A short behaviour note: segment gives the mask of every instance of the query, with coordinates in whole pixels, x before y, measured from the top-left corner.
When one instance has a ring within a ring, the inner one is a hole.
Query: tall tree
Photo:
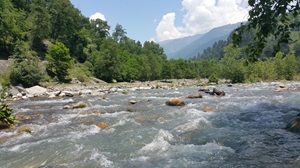
[[[14,10],[13,6],[10,0],[0,0],[0,45],[1,57],[7,58],[7,57],[12,55],[13,53],[15,43],[21,38],[21,31],[17,25],[17,21],[16,16],[17,18],[18,13],[15,13]]]
[[[28,17],[27,22],[29,24],[30,40],[32,44],[33,49],[38,50],[42,50],[43,48],[42,41],[47,38],[49,37],[51,28],[50,21],[51,17],[46,7],[47,7],[46,0],[33,0],[31,3],[30,7],[30,11],[31,11]]]
[[[66,81],[65,80],[68,75],[68,71],[71,67],[72,63],[72,59],[69,53],[69,49],[65,47],[65,45],[64,44],[60,42],[56,42],[56,44],[51,45],[49,48],[48,53],[46,56],[47,59],[49,63],[47,65],[47,71],[50,76],[56,76],[60,82]]]
[[[112,34],[112,38],[117,42],[119,42],[126,37],[127,32],[126,31],[120,24],[117,24],[113,33]]]

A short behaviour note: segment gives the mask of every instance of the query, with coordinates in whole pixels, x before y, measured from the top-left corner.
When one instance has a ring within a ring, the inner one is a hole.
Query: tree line
[[[0,0],[0,48],[0,59],[14,58],[14,62],[8,74],[1,75],[0,81],[15,85],[32,86],[44,81],[52,81],[67,82],[72,78],[76,78],[82,82],[87,81],[93,76],[108,82],[116,81],[132,81],[137,80],[144,81],[151,80],[191,78],[208,78],[215,82],[218,78],[225,78],[235,82],[253,82],[262,80],[293,79],[299,72],[298,66],[300,53],[299,26],[291,27],[292,39],[280,45],[279,51],[276,36],[268,34],[262,52],[253,58],[249,45],[255,42],[258,29],[253,28],[243,32],[238,35],[235,30],[228,40],[216,42],[213,46],[205,49],[203,53],[189,60],[182,59],[168,60],[162,47],[153,41],[139,42],[127,37],[126,30],[118,23],[110,35],[110,27],[106,21],[100,19],[92,20],[82,15],[80,11],[71,4],[69,0]],[[298,22],[300,15],[288,15],[290,21]],[[241,38],[243,39],[237,45],[236,40]],[[40,63],[45,59],[47,63]]]

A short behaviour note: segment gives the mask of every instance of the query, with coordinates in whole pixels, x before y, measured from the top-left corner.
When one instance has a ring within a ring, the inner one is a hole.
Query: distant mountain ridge
[[[176,59],[181,58],[188,59],[193,57],[199,54],[202,54],[204,49],[211,46],[216,42],[220,40],[227,40],[227,39],[232,31],[241,25],[241,23],[238,23],[234,24],[230,24],[214,28],[208,32],[204,34],[200,34],[193,36],[186,37],[177,39],[169,40],[158,43],[163,47],[168,59]]]

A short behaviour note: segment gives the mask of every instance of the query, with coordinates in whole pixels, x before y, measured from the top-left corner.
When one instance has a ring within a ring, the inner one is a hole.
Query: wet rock
[[[137,103],[137,101],[135,100],[131,100],[130,99],[129,104],[133,104],[132,105]]]
[[[297,118],[292,119],[285,128],[286,129],[291,132],[298,133],[300,133],[300,117],[295,117]]]
[[[185,104],[183,101],[178,98],[173,98],[175,99],[168,100],[166,103],[166,105],[171,106],[184,106]]]
[[[189,95],[188,98],[193,99],[199,98],[203,98],[203,96],[201,94],[197,93],[195,94]]]
[[[66,105],[62,108],[65,109],[71,109],[82,108],[86,108],[87,106],[87,104],[83,102],[78,102],[78,103]]]
[[[15,119],[18,120],[28,120],[32,118],[31,116],[23,114],[17,114]]]
[[[25,125],[17,129],[17,134],[28,133],[32,133],[32,128],[29,126]]]
[[[197,91],[205,92],[209,92],[210,91],[209,88],[201,88]]]
[[[66,97],[74,97],[74,94],[73,93],[68,91],[64,91],[63,93],[64,93]]]
[[[203,108],[202,106],[202,111],[207,112],[215,112],[216,109],[212,107],[208,106],[204,106]]]
[[[222,90],[216,89],[218,88],[213,88],[213,92],[211,92],[215,95],[220,96],[225,96],[225,92]]]
[[[233,84],[229,84],[226,86],[230,87],[233,87]]]
[[[100,122],[96,124],[99,128],[103,129],[107,127],[107,123],[105,122]]]
[[[29,95],[40,96],[46,93],[47,91],[47,89],[39,86],[33,86],[33,87],[25,89],[25,90],[28,96]]]

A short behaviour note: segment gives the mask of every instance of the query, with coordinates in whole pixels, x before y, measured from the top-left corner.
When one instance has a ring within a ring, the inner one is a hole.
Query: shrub
[[[36,60],[27,60],[27,59],[20,62],[16,62],[14,63],[10,72],[10,80],[13,85],[18,85],[20,84],[24,86],[25,87],[30,87],[38,84],[42,78],[42,74],[40,69]]]
[[[49,48],[48,53],[46,56],[46,57],[49,62],[47,65],[47,71],[49,75],[53,77],[56,76],[60,82],[65,82],[68,75],[68,70],[70,69],[73,62],[71,57],[69,53],[69,49],[62,43],[60,42],[56,42],[56,44],[51,45]]]
[[[0,121],[10,125],[11,123],[12,125],[15,121],[15,117],[11,114],[13,114],[13,112],[12,108],[7,105],[4,101],[6,97],[6,89],[1,89],[0,92]]]
[[[210,75],[209,80],[209,82],[213,82],[218,84],[219,79],[217,74],[216,73],[212,73],[214,74]]]

